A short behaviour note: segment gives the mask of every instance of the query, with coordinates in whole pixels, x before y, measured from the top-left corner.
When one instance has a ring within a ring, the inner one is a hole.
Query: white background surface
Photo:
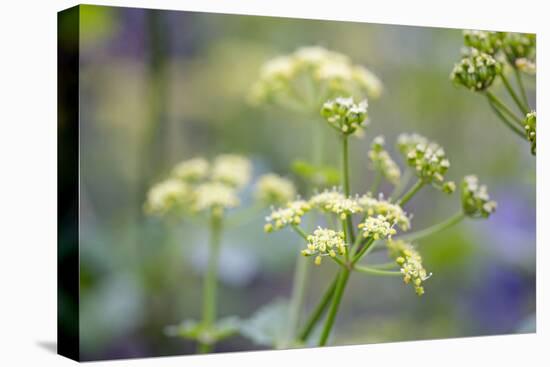
[[[0,258],[0,366],[64,366],[76,363],[55,354],[56,322],[56,12],[77,3],[73,1],[47,0],[32,1],[4,1],[0,16]],[[259,366],[281,365],[296,366],[348,364],[366,366],[519,366],[550,366],[549,283],[550,266],[544,259],[550,259],[549,246],[549,160],[547,147],[550,58],[548,9],[544,9],[545,1],[400,1],[293,1],[252,1],[178,0],[128,1],[93,1],[97,4],[248,14],[255,14],[415,25],[538,32],[537,113],[539,117],[537,157],[537,228],[537,334],[518,336],[488,337],[302,350],[162,358],[96,363],[102,366],[212,366],[220,365]]]

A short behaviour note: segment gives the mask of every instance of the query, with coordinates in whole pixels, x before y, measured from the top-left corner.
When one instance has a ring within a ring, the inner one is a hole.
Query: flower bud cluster
[[[273,210],[271,214],[266,217],[267,224],[265,224],[264,229],[266,232],[270,232],[281,229],[289,225],[297,225],[301,223],[301,219],[303,215],[311,209],[311,207],[309,203],[303,200],[297,200],[287,203],[284,207],[277,209]]]
[[[176,209],[185,205],[192,197],[192,191],[190,186],[186,183],[180,180],[171,178],[156,184],[148,191],[147,198],[144,208],[147,213],[151,214],[162,215],[172,209]]]
[[[482,218],[487,218],[495,211],[497,206],[496,202],[491,200],[487,191],[487,187],[484,185],[480,185],[477,176],[470,175],[465,177],[464,178],[462,184],[462,204],[464,213],[469,216],[475,218],[481,217]]]
[[[498,74],[501,72],[502,66],[494,57],[489,54],[472,49],[469,55],[464,56],[461,61],[456,64],[455,65],[450,75],[451,80],[458,85],[462,85],[467,88],[474,91],[483,91],[490,87]]]
[[[399,205],[391,203],[381,197],[379,199],[375,199],[368,194],[360,197],[357,200],[359,204],[363,209],[366,214],[370,216],[381,215],[390,221],[391,225],[396,225],[403,231],[407,231],[411,228],[410,218]]]
[[[502,40],[503,32],[496,32],[473,30],[466,30],[463,32],[464,40],[464,44],[468,47],[474,48],[484,53],[491,55],[495,55],[499,51],[502,46]]]
[[[534,68],[536,48],[536,35],[534,34],[504,32],[502,39],[502,50],[506,58],[511,65],[515,67],[527,64],[532,64]]]
[[[261,202],[268,205],[282,205],[293,199],[296,195],[296,189],[294,185],[290,180],[275,174],[266,174],[260,177],[256,185],[255,194],[256,198]]]
[[[420,296],[425,293],[423,283],[432,275],[427,273],[423,266],[421,256],[415,248],[410,244],[401,240],[394,241],[390,240],[387,243],[389,254],[396,262],[400,266],[400,270],[403,275],[403,279],[406,284],[411,284],[414,288],[415,292]]]
[[[537,112],[533,111],[526,114],[526,117],[524,121],[524,125],[527,138],[531,144],[531,152],[534,156],[536,153],[536,113]]]
[[[365,100],[358,103],[354,102],[353,98],[338,97],[336,99],[325,102],[321,110],[321,115],[326,119],[330,126],[334,128],[343,134],[347,135],[355,133],[357,129],[366,124],[367,112],[367,101]]]
[[[399,167],[384,148],[384,138],[381,136],[379,136],[374,139],[369,152],[368,151],[368,156],[374,169],[380,171],[384,178],[394,185],[397,185],[401,177],[401,172]]]
[[[329,212],[336,214],[343,220],[349,216],[363,211],[362,207],[358,204],[357,198],[347,197],[337,189],[333,188],[332,190],[326,190],[311,197],[309,203],[322,211]]]
[[[445,182],[444,177],[450,166],[450,162],[446,157],[444,150],[437,143],[429,141],[424,137],[417,134],[401,134],[398,138],[398,145],[399,149],[405,157],[407,164],[415,170],[417,177],[426,183],[430,183],[435,187],[447,193],[451,193],[455,191],[455,186],[453,182]]]
[[[346,252],[346,245],[344,239],[344,233],[341,231],[336,231],[329,229],[318,227],[313,233],[312,235],[307,236],[307,248],[300,253],[305,256],[315,256],[315,264],[320,265],[323,256],[329,256],[335,258],[337,254],[344,255]]]

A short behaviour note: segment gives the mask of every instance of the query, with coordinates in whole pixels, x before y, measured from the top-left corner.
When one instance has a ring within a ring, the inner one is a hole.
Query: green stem
[[[402,206],[408,202],[424,185],[425,184],[421,179],[417,179],[419,180],[410,188],[408,192],[403,195],[396,203],[397,205]]]
[[[336,318],[337,313],[341,302],[342,296],[349,278],[350,272],[349,268],[343,268],[340,272],[332,300],[324,326],[319,341],[318,346],[322,346],[326,345]]]
[[[203,296],[203,326],[207,331],[212,327],[216,319],[217,287],[218,267],[220,250],[220,246],[222,223],[222,216],[215,212],[211,213],[209,254],[206,277],[204,281],[203,288],[204,295]],[[198,348],[199,353],[208,353],[211,349],[213,345],[209,343],[200,342]]]
[[[293,340],[297,331],[301,311],[304,298],[304,291],[308,276],[309,263],[308,259],[299,254],[296,262],[296,266],[294,275],[292,293],[289,308],[289,317],[286,337],[284,344],[280,347],[285,348],[291,346]]]
[[[400,237],[408,241],[414,241],[430,236],[434,234],[442,231],[460,222],[465,219],[465,215],[461,210],[447,219],[437,224],[431,226],[422,230],[405,235]]]
[[[348,197],[350,196],[350,189],[349,166],[348,135],[342,134],[342,184],[344,191],[345,196]],[[354,236],[352,217],[351,215],[347,215],[346,218],[347,229],[346,242],[350,244],[355,241],[355,234]]]
[[[307,240],[308,235],[305,232],[300,226],[293,224],[292,223],[292,227],[296,233],[300,235],[300,237],[302,237],[307,243],[308,239]]]
[[[355,264],[365,256],[374,248],[377,241],[375,243],[374,238],[370,237],[368,237],[367,241],[363,246],[352,259],[351,263],[352,267]]]
[[[517,123],[522,127],[523,127],[523,121],[507,106],[497,97],[495,95],[488,91],[484,92],[491,101],[492,101],[494,105],[505,113]]]
[[[385,270],[396,268],[397,265],[396,262],[392,261],[391,262],[374,264],[370,264],[369,267],[372,268],[376,269]]]
[[[381,172],[377,170],[372,184],[370,188],[369,187],[369,192],[374,195],[375,194],[378,192],[380,185],[382,181],[382,176]]]
[[[354,270],[356,270],[360,272],[372,275],[383,276],[402,276],[403,274],[399,271],[395,271],[383,270],[364,266],[360,266],[356,265],[355,267],[354,265]]]
[[[489,98],[488,100],[489,104],[492,109],[496,115],[497,115],[504,124],[516,134],[520,136],[521,138],[526,139],[526,137],[525,132],[524,132],[520,129],[512,122],[505,116],[502,113],[493,103]]]
[[[517,68],[513,67],[514,71],[517,82],[517,83],[519,86],[520,92],[524,103],[528,108],[529,106],[529,104],[525,88],[522,80],[520,71]]]
[[[519,98],[510,84],[504,73],[501,73],[500,75],[503,82],[508,92],[518,107],[522,112],[524,115],[528,113],[528,109],[524,104]]]
[[[339,274],[333,281],[323,295],[321,300],[312,313],[310,317],[307,321],[302,331],[299,335],[299,341],[306,342],[309,337],[315,326],[321,318],[329,304],[332,299],[339,277]]]

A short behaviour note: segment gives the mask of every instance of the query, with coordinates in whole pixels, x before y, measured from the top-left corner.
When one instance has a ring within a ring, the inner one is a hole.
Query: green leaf
[[[328,187],[338,185],[340,181],[340,175],[339,170],[331,166],[317,166],[302,160],[295,160],[292,164],[291,168],[293,172],[307,182],[319,187]]]
[[[275,301],[263,306],[254,313],[249,319],[241,321],[240,329],[240,333],[251,340],[257,345],[270,346],[276,346],[282,343],[288,323],[289,302],[285,299],[276,299]]]

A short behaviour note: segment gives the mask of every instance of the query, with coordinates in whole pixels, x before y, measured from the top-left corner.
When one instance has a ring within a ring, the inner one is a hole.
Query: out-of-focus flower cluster
[[[404,156],[408,165],[414,169],[417,177],[426,183],[430,183],[435,187],[447,193],[452,193],[455,189],[455,184],[450,181],[445,182],[444,177],[450,166],[450,162],[446,157],[444,150],[437,143],[433,142],[418,134],[401,134],[398,138],[397,144],[399,149]]]
[[[385,142],[383,136],[377,136],[373,141],[371,145],[371,149],[369,150],[368,155],[373,168],[378,171],[382,174],[384,178],[394,185],[398,184],[401,177],[401,171],[399,167],[396,163],[391,157],[389,153],[384,149]]]
[[[502,64],[489,54],[481,52],[473,48],[470,53],[464,56],[461,61],[455,64],[450,76],[454,83],[461,85],[473,91],[483,91],[490,87],[498,74],[502,71]]]
[[[496,202],[491,200],[487,191],[487,186],[479,184],[478,176],[473,175],[469,175],[464,177],[462,184],[462,205],[464,214],[474,218],[486,218],[495,211],[497,206]]]
[[[251,173],[251,163],[245,157],[231,154],[224,154],[216,157],[212,165],[205,158],[195,158],[178,163],[172,170],[170,175],[167,179],[156,184],[149,190],[144,207],[145,211],[150,214],[163,215],[173,211],[185,211],[193,213],[210,210],[219,214],[225,209],[238,206],[240,201],[236,192],[249,182]]]
[[[352,97],[347,98],[343,97],[339,97],[333,100],[330,100],[324,103],[321,110],[321,114],[329,124],[332,127],[343,134],[347,135],[355,133],[357,130],[366,125],[367,121],[367,101],[365,100],[358,103],[355,103]]]
[[[421,256],[415,248],[410,244],[401,240],[390,240],[386,242],[389,252],[389,256],[394,259],[396,263],[400,266],[400,270],[403,275],[403,279],[406,284],[411,284],[414,288],[415,292],[420,296],[425,293],[423,283],[432,275],[427,273],[423,265]]]
[[[524,121],[524,125],[527,138],[531,144],[531,152],[534,156],[536,153],[536,113],[537,112],[533,111],[526,114],[526,117]]]
[[[315,256],[315,264],[320,265],[323,256],[329,256],[333,258],[338,254],[343,255],[346,253],[346,245],[344,239],[344,234],[343,232],[325,228],[318,227],[313,233],[312,235],[307,236],[307,248],[301,251],[303,256]]]
[[[300,105],[304,107],[319,108],[321,101],[340,95],[348,96],[352,95],[378,97],[382,89],[382,85],[379,79],[365,67],[353,64],[347,56],[321,47],[312,46],[299,48],[293,53],[277,57],[267,62],[262,66],[259,79],[253,86],[251,92],[251,101],[259,103],[269,102],[285,105],[289,101],[294,105]]]
[[[290,180],[275,174],[271,173],[263,175],[259,178],[256,184],[255,193],[256,199],[267,205],[279,205],[287,203],[296,197],[296,189],[294,184]]]

